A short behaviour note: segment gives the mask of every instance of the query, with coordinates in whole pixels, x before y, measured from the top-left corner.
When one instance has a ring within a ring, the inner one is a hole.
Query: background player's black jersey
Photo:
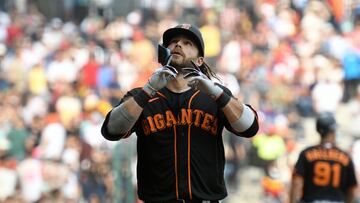
[[[351,159],[348,154],[330,143],[323,144],[310,147],[304,150],[300,153],[299,158],[295,166],[294,175],[301,175],[304,179],[304,190],[302,200],[308,202],[318,200],[345,201],[346,191],[357,184],[352,160]]]
[[[225,160],[222,133],[224,127],[236,134],[240,136],[246,136],[247,132],[257,130],[257,120],[247,131],[240,133],[233,130],[224,115],[215,102],[207,95],[199,91],[192,89],[182,93],[176,93],[172,92],[166,88],[162,88],[158,93],[144,108],[142,113],[131,131],[125,134],[117,135],[110,135],[104,127],[108,121],[108,115],[105,121],[102,130],[103,134],[107,139],[114,140],[126,137],[135,131],[137,135],[137,143],[138,161],[137,165],[138,193],[140,199],[150,201],[157,201],[175,199],[188,199],[194,196],[201,199],[210,200],[217,200],[222,199],[227,196],[223,175]],[[135,89],[128,92],[124,98],[120,103],[124,101],[128,96],[132,96],[138,93],[141,89]],[[221,86],[228,95],[232,93],[225,87]]]

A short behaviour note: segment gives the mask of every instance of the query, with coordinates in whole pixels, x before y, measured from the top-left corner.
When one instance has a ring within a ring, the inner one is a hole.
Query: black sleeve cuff
[[[227,105],[231,98],[231,96],[224,92],[215,100],[219,107],[222,108]]]
[[[145,106],[151,98],[144,90],[141,90],[140,92],[133,97],[135,101],[140,107],[144,108]]]
[[[104,121],[101,127],[101,133],[105,139],[112,141],[116,141],[122,138],[122,135],[118,135],[118,136],[110,134],[108,131],[107,126],[108,124],[111,111],[106,115],[106,116]]]

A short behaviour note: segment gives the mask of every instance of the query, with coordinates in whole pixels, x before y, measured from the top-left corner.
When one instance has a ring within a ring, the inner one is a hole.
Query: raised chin
[[[187,62],[186,61],[184,57],[180,55],[173,55],[173,57],[171,61],[170,65],[177,69],[180,69],[186,67]]]

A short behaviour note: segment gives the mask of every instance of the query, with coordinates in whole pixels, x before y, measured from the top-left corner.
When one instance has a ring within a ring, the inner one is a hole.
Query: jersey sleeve
[[[302,151],[300,154],[298,159],[295,165],[293,172],[293,176],[295,175],[303,177],[305,176],[305,168],[307,160],[306,159],[305,155],[305,151]]]
[[[221,119],[224,121],[224,125],[227,130],[233,133],[238,136],[245,137],[250,138],[248,137],[253,137],[257,133],[259,128],[258,121],[258,117],[257,113],[252,107],[250,104],[244,104],[247,106],[254,112],[255,116],[255,118],[251,126],[246,130],[242,132],[237,131],[233,128],[232,127],[228,121],[225,115],[222,113]],[[226,87],[222,85],[218,84],[217,85],[222,88],[224,92],[232,97],[237,100],[237,98],[235,98],[230,90]]]
[[[347,188],[349,188],[357,186],[358,184],[356,177],[356,174],[354,164],[352,160],[350,159],[349,165],[348,167],[347,174],[349,174],[349,177],[346,184]]]
[[[109,133],[107,127],[112,110],[109,112],[108,112],[105,118],[101,127],[101,133],[105,139],[112,141],[115,141],[120,139],[129,137],[135,130],[135,127],[137,123],[136,121],[135,125],[129,131],[125,133],[113,134]],[[131,97],[132,97],[138,93],[139,93],[141,89],[139,88],[135,88],[137,89],[133,89],[127,92],[124,96],[114,108],[118,106],[125,101]]]

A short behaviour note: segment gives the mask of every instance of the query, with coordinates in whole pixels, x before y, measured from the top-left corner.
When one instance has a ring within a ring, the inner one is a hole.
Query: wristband
[[[219,107],[222,108],[226,106],[230,100],[231,99],[231,95],[230,97],[227,93],[224,92],[215,100]]]
[[[142,91],[138,93],[138,94],[133,97],[135,101],[140,107],[144,108],[145,106],[151,98],[143,89]]]
[[[156,89],[152,86],[151,85],[149,81],[148,83],[144,85],[143,90],[144,91],[149,95],[152,97],[155,96],[155,95],[157,91],[157,89]]]
[[[255,114],[252,109],[248,106],[244,104],[242,104],[243,106],[243,110],[242,114],[237,120],[232,123],[230,123],[232,127],[236,130],[240,132],[243,132],[249,128],[250,128],[253,123],[255,118]]]

